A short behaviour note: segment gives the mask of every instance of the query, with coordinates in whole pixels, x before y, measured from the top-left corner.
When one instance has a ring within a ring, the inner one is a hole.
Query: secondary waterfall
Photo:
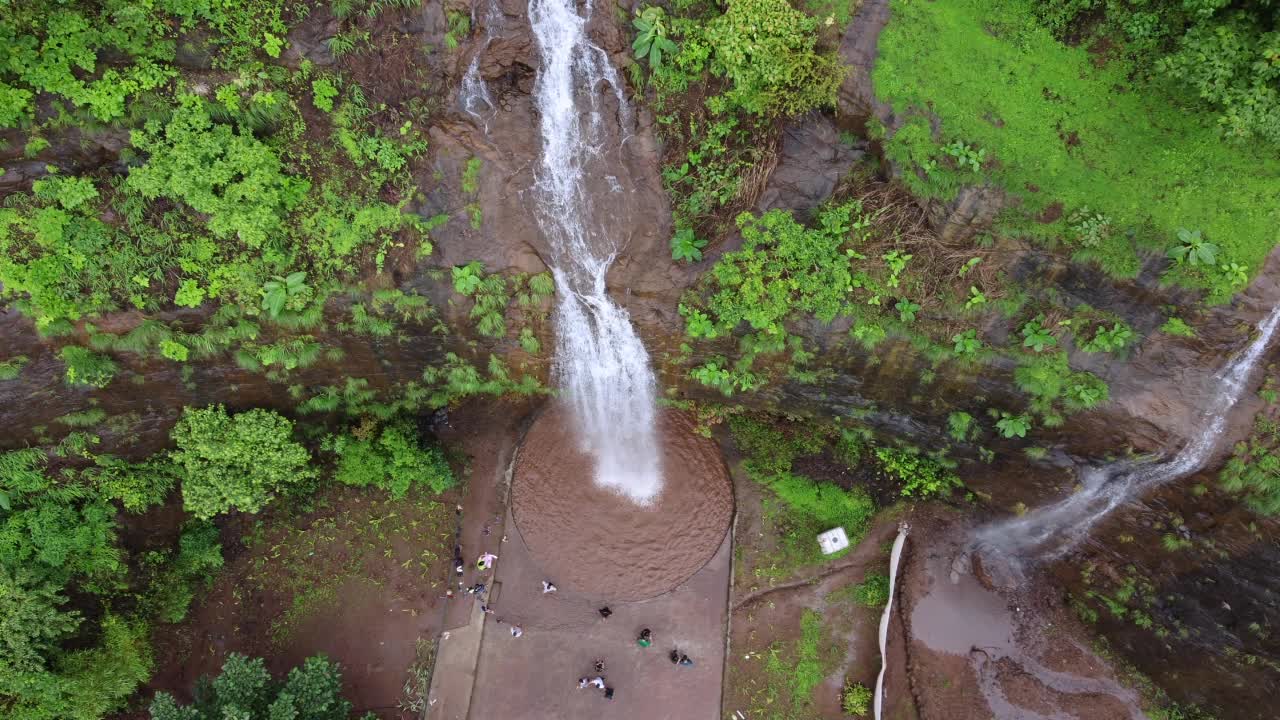
[[[479,75],[479,61],[493,40],[501,34],[503,27],[503,15],[497,0],[489,0],[483,22],[485,30],[485,42],[474,54],[462,79],[459,90],[459,103],[464,111],[485,123],[487,133],[487,121],[492,118],[492,113],[497,111],[484,79]],[[475,12],[473,8],[472,17],[472,25],[476,24]]]
[[[1259,324],[1257,335],[1243,352],[1229,362],[1215,377],[1217,383],[1202,417],[1204,431],[1168,460],[1147,464],[1125,461],[1099,467],[1086,467],[1081,473],[1081,488],[1069,497],[1016,518],[991,525],[979,531],[976,540],[978,552],[1000,557],[1011,573],[1018,573],[1021,559],[1057,559],[1084,539],[1095,524],[1123,503],[1149,490],[1197,471],[1207,462],[1225,428],[1227,415],[1246,390],[1251,373],[1259,363],[1280,321],[1280,306],[1276,306]]]
[[[654,499],[662,487],[660,457],[656,429],[655,379],[646,350],[632,326],[627,312],[612,302],[606,290],[606,273],[620,250],[618,239],[622,217],[607,211],[609,194],[620,194],[615,178],[609,177],[605,154],[617,151],[631,116],[619,80],[604,51],[590,42],[584,29],[591,10],[589,1],[581,16],[572,0],[530,0],[529,16],[542,61],[535,89],[535,101],[541,115],[542,157],[534,189],[539,226],[549,243],[557,291],[555,375],[572,410],[581,446],[596,458],[596,481],[642,504]]]

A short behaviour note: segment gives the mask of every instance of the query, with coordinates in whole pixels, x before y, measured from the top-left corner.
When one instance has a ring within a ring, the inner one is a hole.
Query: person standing
[[[649,648],[652,644],[652,636],[650,628],[644,628],[640,633],[637,639],[638,646],[642,648]]]

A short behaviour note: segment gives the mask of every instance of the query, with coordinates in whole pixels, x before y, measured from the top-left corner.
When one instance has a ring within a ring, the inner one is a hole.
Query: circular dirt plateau
[[[663,485],[659,496],[644,507],[594,482],[594,459],[579,448],[568,412],[559,403],[536,419],[518,452],[512,484],[512,508],[518,531],[545,575],[561,588],[612,600],[641,601],[670,591],[692,576],[716,553],[728,529],[733,507],[731,484],[716,443],[695,433],[693,419],[682,413],[667,410],[659,415],[659,436],[663,449]]]

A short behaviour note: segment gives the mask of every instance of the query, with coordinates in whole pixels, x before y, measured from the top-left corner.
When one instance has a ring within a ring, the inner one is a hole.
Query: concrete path
[[[492,599],[495,613],[487,617],[471,703],[471,720],[570,720],[606,717],[627,720],[715,720],[720,714],[731,547],[730,532],[707,565],[677,589],[651,600],[623,603],[583,596],[564,590],[544,595],[541,590],[542,572],[530,556],[508,512],[506,533],[509,541],[503,545],[497,567],[498,588]],[[615,689],[615,698],[608,702],[597,689],[578,690],[579,677],[594,675],[593,660],[604,659],[606,683]],[[668,653],[677,647],[695,661],[694,667],[678,667],[669,662]],[[645,626],[653,631],[654,646],[641,649],[634,640]],[[607,620],[602,619],[597,608],[607,604],[614,614]],[[509,630],[514,623],[524,630],[522,637],[513,637]]]
[[[545,575],[530,555],[506,505],[507,471],[519,432],[519,412],[504,416],[460,417],[455,439],[472,458],[468,495],[463,504],[461,540],[467,565],[462,581],[467,587],[478,581],[488,584],[487,602],[496,612],[485,616],[472,596],[457,591],[458,577],[453,577],[455,597],[447,602],[445,632],[439,641],[425,720],[641,720],[716,720],[720,718],[733,535],[728,531],[710,562],[679,587],[658,597],[640,602],[618,602],[576,594],[566,588],[544,596],[540,587]],[[578,690],[577,678],[593,674],[594,659],[606,661],[605,679],[616,692],[609,702],[598,689]],[[478,574],[473,563],[481,551],[497,553],[496,571]],[[675,647],[695,661],[694,667],[676,667],[667,656]],[[654,646],[642,649],[634,641],[642,628],[653,630]],[[614,614],[603,621],[597,610],[607,604]],[[517,639],[510,634],[511,625],[520,625],[524,634]]]

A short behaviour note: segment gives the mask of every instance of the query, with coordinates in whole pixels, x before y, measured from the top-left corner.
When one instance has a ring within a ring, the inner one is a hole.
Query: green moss
[[[1179,228],[1198,229],[1224,251],[1221,261],[1243,263],[1254,273],[1277,241],[1280,207],[1274,201],[1280,159],[1267,148],[1225,145],[1210,118],[1181,106],[1159,88],[1134,82],[1129,67],[1117,60],[1099,68],[1085,49],[1064,46],[1033,20],[1031,0],[958,0],[928,3],[894,0],[893,18],[882,35],[873,80],[879,96],[890,102],[900,115],[917,118],[889,142],[888,154],[900,161],[908,159],[907,180],[918,192],[946,196],[955,188],[952,182],[919,177],[930,158],[952,176],[959,172],[940,149],[948,141],[961,140],[988,152],[981,173],[968,173],[967,182],[995,181],[1023,203],[1002,218],[1006,228],[1047,239],[1065,234],[1065,221],[1043,226],[1031,219],[1053,203],[1062,203],[1068,214],[1085,206],[1108,216],[1116,228],[1095,248],[1077,247],[1077,257],[1095,259],[1113,275],[1131,277],[1138,271],[1138,250],[1162,252],[1174,245]],[[1210,289],[1211,300],[1224,301],[1236,287],[1229,274],[1212,265],[1207,268],[1177,267],[1172,276],[1180,282]],[[941,137],[929,137],[923,109],[940,118]]]

